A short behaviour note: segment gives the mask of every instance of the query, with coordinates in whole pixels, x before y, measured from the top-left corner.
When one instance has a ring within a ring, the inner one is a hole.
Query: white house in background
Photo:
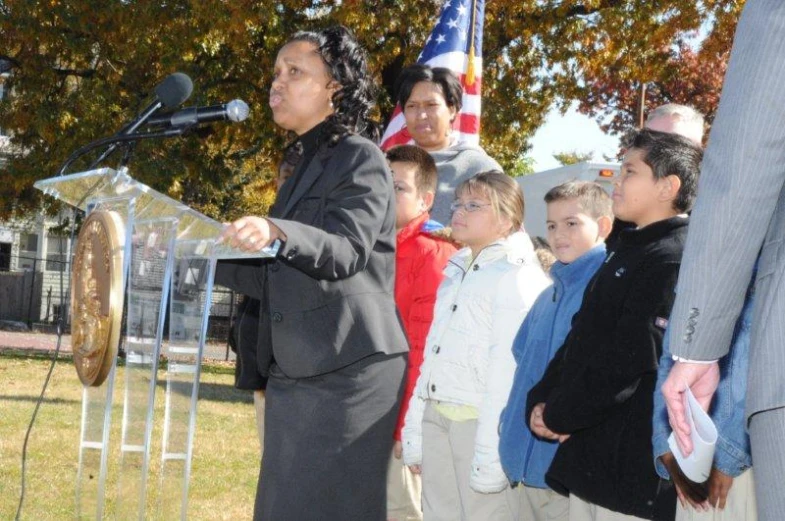
[[[30,312],[32,322],[51,321],[60,313],[61,277],[64,291],[66,295],[66,308],[68,304],[70,266],[67,262],[70,250],[68,237],[53,233],[50,230],[57,225],[57,220],[39,215],[33,218],[0,223],[0,272],[35,272],[36,287],[40,282],[40,313]]]
[[[68,268],[67,263],[69,248],[68,237],[62,237],[49,231],[58,224],[58,219],[36,214],[27,218],[4,222],[0,220],[0,272],[36,271],[36,279],[43,278],[40,314],[31,313],[33,321],[51,319],[59,313],[60,293],[60,273],[64,275],[64,290],[68,292]],[[10,145],[10,135],[0,127],[0,170],[4,167],[6,154]],[[0,59],[0,102],[7,93],[4,80],[9,77],[10,64],[5,60]]]

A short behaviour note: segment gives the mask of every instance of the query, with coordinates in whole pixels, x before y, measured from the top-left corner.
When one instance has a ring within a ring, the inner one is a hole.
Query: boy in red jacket
[[[401,461],[401,431],[408,404],[420,372],[426,338],[432,321],[437,289],[443,278],[442,272],[448,260],[457,250],[439,231],[424,231],[431,228],[428,211],[433,203],[437,184],[437,174],[435,162],[426,151],[416,146],[404,145],[389,150],[386,155],[393,172],[396,200],[396,217],[397,237],[395,299],[410,345],[407,376],[401,410],[394,435],[395,442],[388,475],[387,521],[418,521],[422,520],[419,476],[414,475]]]

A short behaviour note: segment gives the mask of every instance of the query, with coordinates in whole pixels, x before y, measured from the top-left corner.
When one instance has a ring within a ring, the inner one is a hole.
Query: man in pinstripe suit
[[[684,387],[689,385],[704,408],[708,408],[720,377],[716,361],[728,352],[735,324],[740,313],[756,259],[760,255],[753,323],[747,403],[747,416],[756,475],[756,493],[761,521],[782,521],[785,517],[785,409],[785,251],[785,100],[781,91],[785,86],[785,3],[780,0],[748,0],[739,23],[718,113],[710,137],[678,283],[679,292],[671,316],[671,349],[677,361],[662,389],[668,405],[670,421],[683,452],[688,453],[692,450],[683,404]]]

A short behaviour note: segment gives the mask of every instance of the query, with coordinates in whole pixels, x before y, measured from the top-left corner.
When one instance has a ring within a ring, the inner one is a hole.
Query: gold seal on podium
[[[84,222],[78,237],[72,275],[71,305],[72,315],[72,346],[75,366],[81,382],[86,386],[100,386],[109,374],[118,349],[122,317],[123,299],[123,259],[124,231],[119,217],[112,211],[97,210],[91,213]]]

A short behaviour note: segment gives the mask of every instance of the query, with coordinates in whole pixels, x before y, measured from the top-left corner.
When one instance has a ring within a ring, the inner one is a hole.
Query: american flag
[[[452,127],[459,133],[458,142],[479,145],[481,105],[482,52],[482,42],[485,0],[445,0],[438,22],[427,39],[423,50],[418,59],[418,63],[452,69],[460,79],[464,90],[462,108]],[[382,138],[381,148],[385,150],[400,144],[412,143],[412,139],[406,127],[403,113],[400,106],[396,105],[392,118]]]

